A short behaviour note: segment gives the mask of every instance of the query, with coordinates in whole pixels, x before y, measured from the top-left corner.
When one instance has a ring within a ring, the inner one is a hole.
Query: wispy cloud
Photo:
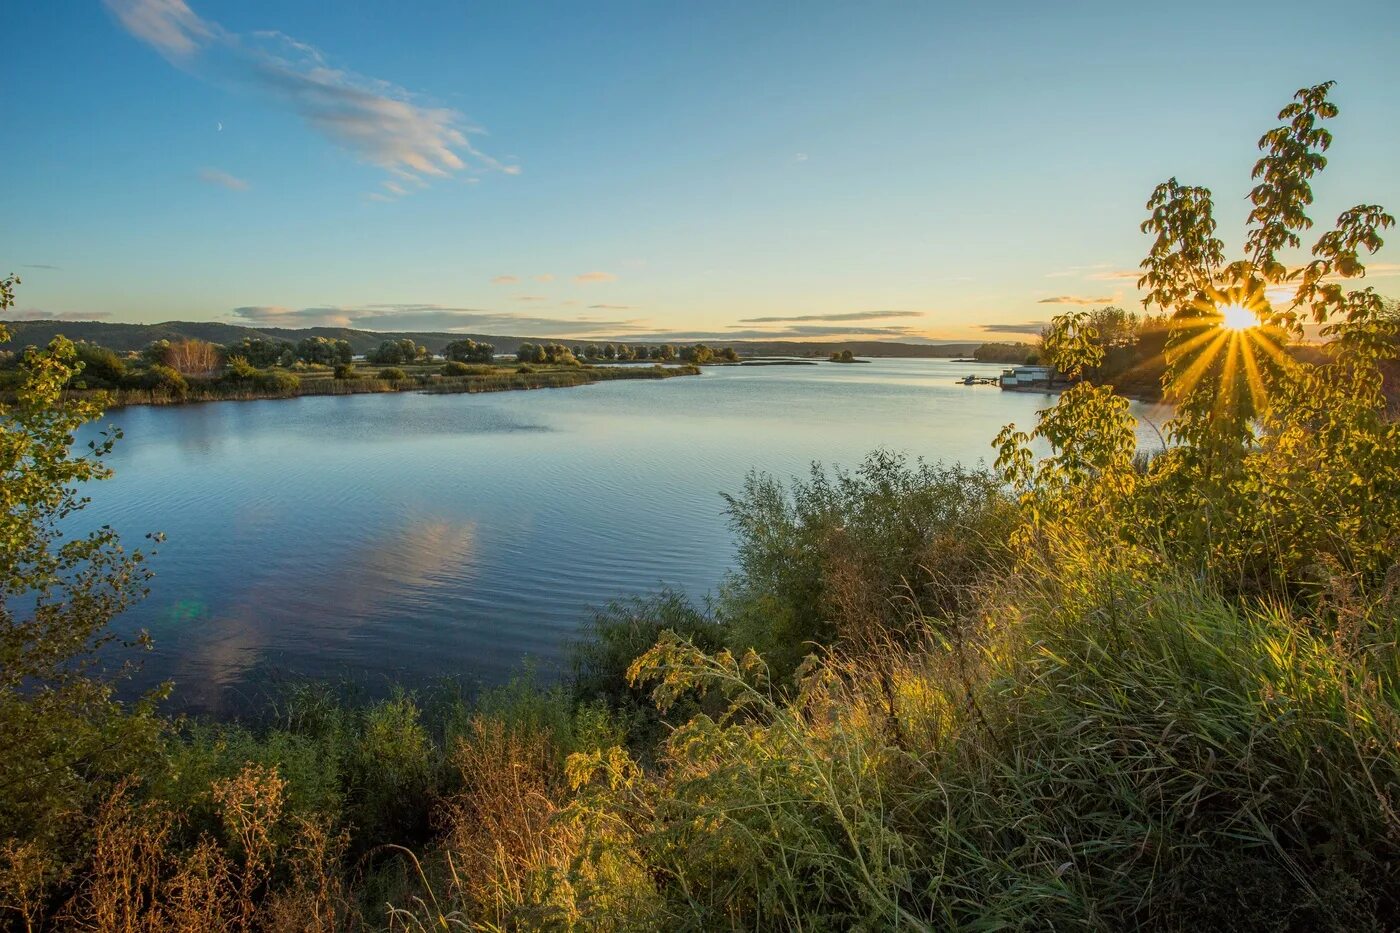
[[[618,278],[615,274],[601,271],[592,271],[575,275],[574,282],[582,284],[609,282],[614,281]]]
[[[1047,273],[1046,278],[1075,278],[1085,281],[1110,282],[1130,282],[1135,283],[1142,275],[1141,271],[1118,269],[1111,263],[1096,263],[1087,265],[1072,266],[1063,270]]]
[[[914,329],[901,326],[875,327],[850,327],[804,324],[795,324],[785,327],[767,329],[761,328],[735,328],[723,331],[679,331],[657,332],[634,335],[631,339],[674,341],[693,340],[717,341],[770,339],[775,340],[833,339],[870,338],[889,340],[905,340],[919,342],[928,342],[928,337],[923,333]]]
[[[222,32],[216,24],[206,22],[193,12],[183,0],[105,0],[106,4],[127,31],[150,46],[171,61],[180,64],[196,54],[202,46],[221,37]]]
[[[542,273],[534,276],[535,281],[541,283],[548,283],[554,281],[555,277],[553,273]]]
[[[791,316],[771,316],[740,319],[740,323],[766,323],[827,321],[831,322],[872,320],[921,317],[922,312],[890,310],[867,311]]]
[[[535,295],[519,295],[514,297],[514,300],[518,302],[540,302],[548,300],[547,296]]]
[[[1074,277],[1083,277],[1087,274],[1098,270],[1102,270],[1112,268],[1112,264],[1108,263],[1097,263],[1085,265],[1071,266],[1065,269],[1047,273],[1046,277],[1051,278]]]
[[[249,182],[217,168],[207,167],[200,170],[198,178],[209,184],[236,191],[246,191],[250,186]]]
[[[1021,335],[1038,335],[1049,325],[1049,321],[1032,321],[1018,324],[1014,323],[998,323],[977,325],[979,329],[990,333]]]
[[[1110,305],[1119,299],[1115,296],[1093,297],[1066,295],[1062,295],[1040,299],[1037,303],[1046,304],[1097,305]]]
[[[460,172],[477,173],[492,171],[518,175],[520,166],[503,164],[475,148],[469,138],[470,129],[457,111],[419,104],[410,93],[390,83],[331,66],[314,46],[273,30],[239,35],[197,15],[183,0],[103,0],[123,27],[131,34],[186,71],[219,80],[229,80],[254,87],[273,102],[296,113],[309,128],[363,160],[390,173],[394,178],[421,186],[430,178],[441,178]],[[397,197],[409,189],[389,190]]]
[[[516,284],[520,281],[519,277],[515,275],[504,274],[495,276],[491,279],[491,283],[497,285],[505,285]]]
[[[622,310],[631,310],[633,306],[617,304],[592,304],[587,306],[590,309]]]
[[[40,263],[30,263],[28,264],[21,264],[21,268],[27,268],[45,270],[59,270],[62,268],[55,265]]]
[[[253,326],[299,328],[319,326],[330,327],[349,327],[374,331],[442,331],[513,335],[564,336],[616,335],[642,328],[638,321],[621,319],[557,318],[440,305],[403,303],[356,306],[323,306],[300,308],[280,306],[246,306],[233,309],[232,316],[241,323]]]

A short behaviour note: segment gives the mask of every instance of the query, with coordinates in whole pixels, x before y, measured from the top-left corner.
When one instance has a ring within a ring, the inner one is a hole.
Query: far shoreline
[[[183,394],[157,389],[116,388],[66,389],[63,394],[64,399],[103,400],[103,408],[108,411],[129,407],[162,407],[224,402],[275,400],[308,397],[403,393],[438,395],[571,388],[621,380],[652,380],[701,375],[701,368],[692,364],[665,366],[639,366],[563,367],[527,371],[505,366],[497,367],[501,372],[460,377],[420,374],[400,379],[387,379],[362,376],[352,379],[338,379],[318,373],[302,379],[293,390],[264,389],[253,385],[232,385],[216,380],[191,380],[188,390]]]

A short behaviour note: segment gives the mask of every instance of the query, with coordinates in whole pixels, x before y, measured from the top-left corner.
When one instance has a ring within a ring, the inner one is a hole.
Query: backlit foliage
[[[1154,237],[1140,284],[1147,292],[1145,303],[1169,314],[1164,394],[1176,407],[1167,429],[1172,445],[1143,471],[1132,468],[1132,423],[1123,404],[1102,388],[1079,385],[1064,394],[1029,435],[1009,429],[1000,437],[1000,466],[1037,518],[1074,514],[1112,516],[1096,533],[1119,533],[1134,541],[1159,543],[1231,587],[1288,594],[1321,584],[1332,572],[1352,575],[1369,586],[1380,584],[1400,543],[1400,430],[1386,415],[1380,362],[1395,350],[1396,324],[1373,289],[1346,289],[1347,282],[1365,276],[1361,254],[1376,251],[1394,218],[1374,204],[1346,209],[1311,248],[1311,260],[1289,266],[1282,251],[1299,249],[1310,227],[1311,179],[1324,168],[1331,135],[1321,124],[1337,114],[1328,83],[1301,90],[1279,116],[1286,122],[1262,136],[1246,244],[1249,258],[1229,263],[1216,231],[1210,191],[1169,180],[1153,192],[1143,230]],[[1045,343],[1057,367],[1071,376],[1096,363],[1079,314],[1059,317]],[[1289,343],[1303,337],[1308,322],[1328,341],[1325,361],[1310,362],[1290,352]],[[1223,308],[1248,310],[1259,324],[1239,330],[1221,326]],[[1035,467],[1025,445],[1032,437],[1049,441],[1053,455]]]

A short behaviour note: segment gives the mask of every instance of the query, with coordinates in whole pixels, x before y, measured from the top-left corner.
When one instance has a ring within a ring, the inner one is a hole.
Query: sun
[[[1246,330],[1258,326],[1259,320],[1255,313],[1248,308],[1238,304],[1230,304],[1219,308],[1221,327],[1227,330],[1237,332]]]

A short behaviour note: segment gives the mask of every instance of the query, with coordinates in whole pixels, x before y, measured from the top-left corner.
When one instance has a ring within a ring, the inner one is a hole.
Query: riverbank
[[[70,399],[104,398],[107,409],[135,406],[158,406],[223,401],[244,401],[332,395],[350,395],[405,392],[432,394],[482,393],[519,390],[576,387],[606,381],[636,379],[660,379],[701,374],[700,368],[693,365],[619,367],[615,366],[556,366],[476,365],[465,375],[446,376],[441,364],[395,367],[396,378],[381,378],[385,371],[378,367],[351,370],[353,378],[338,378],[332,370],[301,372],[278,370],[269,371],[274,377],[237,382],[222,378],[187,378],[183,387],[67,389],[63,397]]]

